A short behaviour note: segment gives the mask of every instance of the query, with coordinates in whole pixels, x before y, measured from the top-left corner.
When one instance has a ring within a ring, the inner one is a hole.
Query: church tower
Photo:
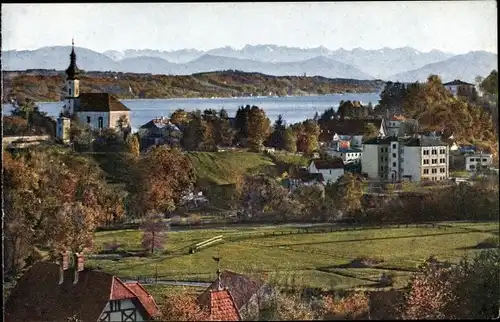
[[[72,42],[72,50],[70,56],[70,65],[66,70],[67,78],[65,84],[65,95],[64,114],[71,116],[75,113],[75,102],[79,95],[79,77],[80,71],[76,64],[76,55],[74,49],[74,39]]]

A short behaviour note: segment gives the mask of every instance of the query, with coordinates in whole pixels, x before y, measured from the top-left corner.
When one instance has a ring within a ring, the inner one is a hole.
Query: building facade
[[[494,155],[490,154],[477,153],[475,154],[470,154],[465,156],[465,169],[466,171],[475,172],[483,170],[487,170],[488,168],[492,166],[493,156]]]
[[[367,174],[368,178],[395,182],[404,180],[411,181],[439,181],[448,179],[449,175],[449,149],[447,144],[436,138],[419,137],[403,138],[390,137],[382,139],[375,139],[365,142],[363,149],[362,162],[362,172]]]
[[[460,94],[461,95],[465,95],[467,96],[472,95],[475,90],[475,86],[476,85],[465,82],[458,80],[454,80],[454,81],[446,83],[442,85],[451,93],[456,97]]]

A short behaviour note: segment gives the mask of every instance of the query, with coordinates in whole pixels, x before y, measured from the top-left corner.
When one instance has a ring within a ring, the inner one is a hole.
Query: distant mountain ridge
[[[389,79],[393,81],[408,82],[425,82],[430,74],[437,74],[443,82],[448,82],[457,79],[471,83],[475,83],[476,76],[486,77],[493,69],[498,70],[498,55],[484,51],[475,51],[461,55],[457,55],[437,63],[429,64],[417,69],[397,74],[390,77]]]
[[[184,49],[172,51],[163,51],[148,49],[138,50],[130,49],[122,51],[110,50],[100,53],[81,47],[76,48],[78,66],[85,70],[182,75],[219,70],[239,70],[247,72],[258,72],[278,76],[297,76],[305,74],[309,76],[321,76],[330,78],[377,79],[391,80],[399,78],[403,81],[421,78],[414,73],[421,69],[423,74],[429,72],[429,68],[434,69],[429,73],[451,75],[450,70],[438,70],[443,67],[440,63],[459,56],[437,50],[422,52],[410,47],[396,48],[392,49],[386,47],[376,50],[367,50],[360,48],[349,50],[342,49],[332,50],[322,46],[314,48],[302,48],[271,45],[247,45],[240,49],[235,49],[227,46],[206,51],[191,49]],[[67,67],[71,46],[52,46],[30,51],[2,51],[2,64],[4,70],[49,69],[63,70]],[[477,61],[468,59],[471,71],[457,75],[464,75],[466,81],[471,81],[469,74],[474,73],[475,67],[479,68],[477,75],[486,76],[491,70],[484,74],[484,70],[490,66],[491,55],[497,58],[497,54],[487,53],[488,55],[476,55]]]

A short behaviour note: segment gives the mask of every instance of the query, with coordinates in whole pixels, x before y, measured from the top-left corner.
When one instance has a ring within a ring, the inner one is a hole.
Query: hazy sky
[[[17,49],[36,49],[44,46],[59,45],[69,45],[74,35],[76,45],[101,52],[110,49],[145,49],[172,50],[186,48],[194,48],[204,50],[226,46],[240,48],[247,44],[272,44],[299,47],[311,47],[324,46],[330,49],[361,47],[367,49],[391,48],[409,46],[422,51],[428,51],[434,48],[459,54],[474,50],[497,52],[497,16],[496,1],[470,1],[385,2],[253,3],[162,3],[150,4],[141,3],[127,4],[2,4],[2,50]]]

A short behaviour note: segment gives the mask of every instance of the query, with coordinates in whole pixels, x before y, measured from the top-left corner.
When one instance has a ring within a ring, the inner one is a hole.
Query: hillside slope
[[[80,92],[110,92],[122,99],[139,98],[150,98],[154,99],[165,98],[222,97],[228,97],[278,95],[307,95],[328,94],[350,92],[377,92],[384,86],[384,82],[369,80],[364,81],[349,79],[331,79],[320,77],[304,77],[292,76],[278,77],[255,73],[247,73],[236,71],[224,71],[195,74],[187,76],[175,76],[106,72],[90,72],[82,75],[80,79]],[[11,98],[22,100],[27,97],[37,101],[59,101],[63,95],[64,79],[64,71],[35,70],[37,71],[3,72],[3,91],[4,103]]]

